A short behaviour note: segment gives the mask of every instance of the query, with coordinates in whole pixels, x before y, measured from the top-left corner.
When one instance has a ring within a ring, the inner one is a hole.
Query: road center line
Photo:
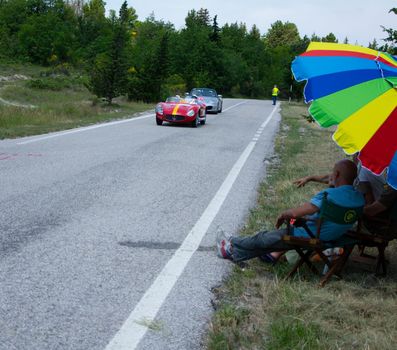
[[[132,350],[136,348],[148,329],[145,325],[153,321],[165,300],[184,270],[192,256],[198,248],[209,227],[218,213],[239,174],[255,146],[257,142],[251,140],[232,168],[215,195],[201,216],[178,249],[171,258],[149,288],[142,297],[120,329],[106,347],[106,350]],[[262,129],[269,123],[277,108],[276,106],[260,127]]]

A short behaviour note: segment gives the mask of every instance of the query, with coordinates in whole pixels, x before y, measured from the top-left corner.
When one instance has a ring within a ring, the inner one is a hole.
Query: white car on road
[[[216,90],[209,88],[193,88],[190,93],[189,95],[196,96],[197,96],[199,100],[203,100],[206,106],[206,111],[210,113],[221,113],[222,111],[223,102],[222,95],[218,95],[216,91]]]

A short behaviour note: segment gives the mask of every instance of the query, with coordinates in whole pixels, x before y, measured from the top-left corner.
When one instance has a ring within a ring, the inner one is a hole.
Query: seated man
[[[388,235],[397,235],[397,191],[388,185],[384,174],[376,175],[364,167],[361,167],[357,179],[357,190],[364,195],[366,205],[364,208],[364,219],[363,217],[364,228],[369,232]],[[299,179],[293,182],[299,187],[302,187],[310,181],[322,183],[328,183],[331,174],[324,174],[326,175],[309,176]]]
[[[287,210],[280,214],[277,220],[276,227],[277,230],[270,232],[259,232],[253,236],[247,237],[219,237],[217,242],[218,256],[238,262],[261,256],[264,254],[274,252],[281,252],[290,249],[290,246],[281,239],[287,233],[287,229],[280,229],[280,226],[286,221],[295,218],[311,215],[313,219],[316,219],[321,206],[324,191],[321,191],[308,202],[298,207]],[[325,191],[328,193],[328,200],[338,205],[352,208],[359,207],[364,205],[364,199],[362,195],[354,189],[353,183],[357,175],[357,166],[351,161],[346,159],[336,163],[330,178],[330,184],[335,188],[329,188]],[[336,240],[342,236],[353,225],[342,225],[330,222],[324,222],[322,226],[320,238],[325,241]],[[307,233],[302,227],[294,228],[293,235],[299,237],[308,237]],[[309,230],[316,231],[316,223],[308,222]]]

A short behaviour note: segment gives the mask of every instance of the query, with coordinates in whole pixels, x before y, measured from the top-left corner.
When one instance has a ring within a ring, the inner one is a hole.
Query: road
[[[251,207],[255,205],[257,186],[266,173],[267,160],[272,154],[274,136],[279,124],[278,107],[274,108],[269,101],[225,99],[223,114],[208,115],[207,124],[196,129],[183,126],[157,126],[153,115],[64,132],[0,142],[0,350],[25,349],[200,349],[211,315],[211,288],[222,281],[230,270],[231,263],[215,257],[215,239],[217,231],[222,230],[235,234],[242,227]]]

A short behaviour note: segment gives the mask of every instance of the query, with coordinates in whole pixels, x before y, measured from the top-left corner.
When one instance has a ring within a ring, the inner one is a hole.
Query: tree
[[[136,22],[138,17],[136,14],[136,10],[132,7],[128,7],[127,0],[126,2],[125,0],[120,9],[119,15],[120,19],[124,24],[127,28],[130,31],[135,29]]]
[[[294,23],[287,22],[283,23],[282,21],[277,21],[272,24],[270,29],[268,31],[265,36],[265,42],[268,47],[274,48],[280,46],[286,46],[296,44],[300,38],[298,30]]]
[[[218,25],[217,19],[217,15],[215,15],[213,19],[212,30],[211,34],[210,35],[210,40],[214,42],[218,43],[220,39],[220,34],[219,36],[220,30],[220,29]]]
[[[382,26],[384,32],[387,33],[387,37],[383,40],[386,42],[386,45],[381,48],[383,51],[387,51],[395,55],[397,54],[397,30],[396,30],[392,28],[386,28]],[[392,13],[397,14],[397,8],[393,8],[389,10],[389,13]]]
[[[338,41],[336,37],[333,33],[329,33],[329,34],[322,38],[321,41],[324,42],[334,43],[338,43]]]
[[[250,54],[244,54],[246,45],[247,31],[245,24],[232,23],[234,24],[225,24],[222,28],[220,34],[220,46],[222,50],[223,58],[223,73],[220,80],[221,87],[220,91],[224,94],[241,94],[241,89],[245,86],[245,82],[250,80],[250,76],[249,65],[244,58]]]
[[[311,41],[316,42],[321,42],[321,38],[317,35],[314,33],[313,33],[310,39]]]
[[[201,8],[197,13],[197,19],[200,24],[206,26],[210,26],[211,19],[209,13],[208,9]]]
[[[122,15],[118,18],[114,12],[112,12],[108,21],[110,28],[109,35],[103,40],[104,50],[96,56],[93,66],[90,72],[90,82],[89,87],[92,92],[99,97],[103,97],[110,105],[114,98],[125,93],[126,91],[128,64],[127,49],[129,41],[128,29],[128,25],[126,17]]]
[[[171,37],[173,37],[174,30],[171,24],[156,20],[153,14],[137,26],[137,30],[136,41],[132,50],[132,58],[133,69],[131,69],[129,74],[128,93],[129,99],[139,100],[147,102],[157,102],[161,97],[162,87],[166,84],[166,80],[169,74],[172,61],[169,50]]]
[[[78,55],[82,58],[82,60],[88,63],[88,66],[91,66],[98,52],[102,52],[101,46],[104,38],[110,35],[109,31],[111,27],[108,22],[105,15],[105,3],[101,0],[91,0],[84,5],[82,15],[78,17],[79,37],[79,51]]]
[[[18,34],[19,48],[22,55],[29,58],[31,62],[47,65],[50,60],[62,61],[66,61],[71,59],[76,41],[74,16],[71,8],[66,6],[63,0],[57,0],[52,2],[36,1],[29,1],[31,14],[20,27]]]
[[[377,39],[373,39],[373,40],[370,44],[369,42],[368,48],[375,50],[378,50],[378,44],[376,40]]]

